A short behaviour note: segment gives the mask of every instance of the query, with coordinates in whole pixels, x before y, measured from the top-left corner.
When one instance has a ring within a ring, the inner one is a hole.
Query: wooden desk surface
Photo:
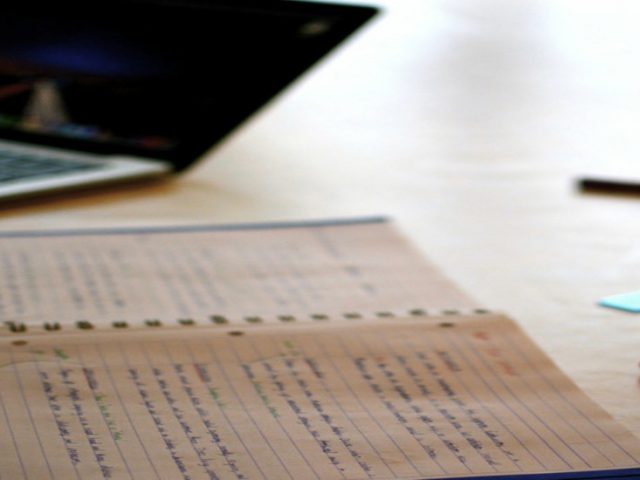
[[[596,307],[595,302],[603,296],[640,289],[640,197],[584,194],[574,189],[573,179],[584,172],[617,162],[631,169],[640,165],[640,58],[636,51],[640,41],[638,2],[579,1],[435,0],[386,0],[384,13],[340,50],[254,118],[185,175],[171,181],[1,207],[0,230],[17,229],[240,222],[385,214],[395,217],[401,229],[455,281],[486,306],[508,311],[582,388],[613,415],[640,436],[640,348],[640,317]]]

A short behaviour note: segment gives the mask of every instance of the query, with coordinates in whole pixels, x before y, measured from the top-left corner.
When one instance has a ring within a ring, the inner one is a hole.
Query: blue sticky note
[[[600,300],[599,305],[635,313],[640,313],[640,291],[625,293],[606,297]]]

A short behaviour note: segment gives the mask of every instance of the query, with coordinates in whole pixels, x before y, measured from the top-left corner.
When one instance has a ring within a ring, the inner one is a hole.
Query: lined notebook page
[[[640,456],[640,443],[576,388],[509,319],[500,316],[482,315],[417,319],[361,320],[271,326],[219,327],[144,331],[59,334],[0,338],[0,439],[1,445],[0,468],[3,478],[78,478],[383,479],[408,479],[505,474],[571,472],[638,468]]]
[[[58,328],[164,325],[221,322],[254,321],[277,322],[281,320],[366,315],[423,308],[473,307],[473,303],[429,264],[386,222],[316,223],[248,227],[149,229],[56,234],[18,233],[0,235],[0,249],[3,253],[0,274],[0,316],[10,327],[25,326],[31,331]]]

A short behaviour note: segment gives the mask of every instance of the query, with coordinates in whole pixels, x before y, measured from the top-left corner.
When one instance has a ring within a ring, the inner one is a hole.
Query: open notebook
[[[5,328],[0,337],[0,478],[133,478],[330,479],[513,478],[630,478],[640,474],[640,442],[589,399],[506,317],[480,308],[429,264],[383,219],[266,225],[59,232],[15,232],[0,235],[3,264],[0,281]]]

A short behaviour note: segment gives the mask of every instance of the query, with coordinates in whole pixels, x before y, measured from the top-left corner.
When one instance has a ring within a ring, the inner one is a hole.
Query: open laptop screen
[[[140,0],[100,2],[22,2],[0,15],[0,137],[106,153],[122,153],[171,160],[178,169],[185,166],[258,108],[372,15],[372,8],[268,0],[252,1],[165,2]]]

